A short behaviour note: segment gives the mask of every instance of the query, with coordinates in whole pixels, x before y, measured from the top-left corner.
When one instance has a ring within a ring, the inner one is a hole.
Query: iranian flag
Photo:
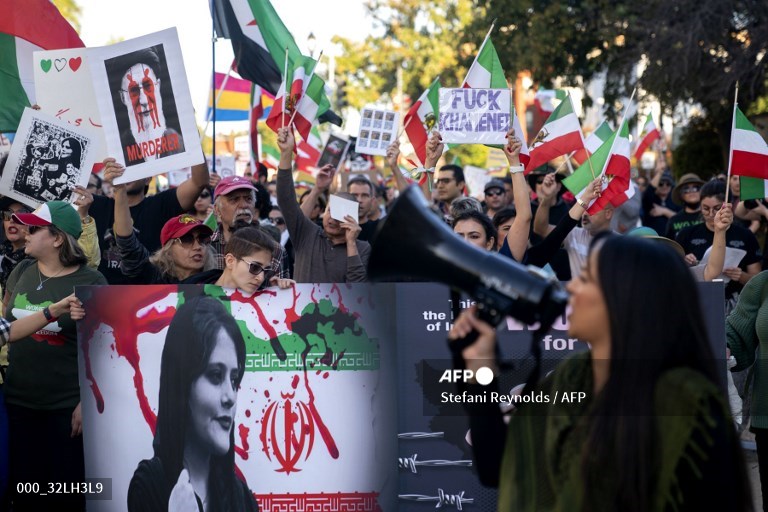
[[[540,112],[542,116],[550,116],[556,107],[558,105],[565,99],[567,95],[566,91],[559,89],[543,89],[539,88],[535,94],[534,99],[534,104]]]
[[[768,198],[768,180],[743,176],[740,176],[740,200],[761,199]]]
[[[262,145],[262,162],[267,168],[272,169],[277,169],[278,167],[280,156],[280,150],[274,146],[268,145]]]
[[[317,163],[321,155],[323,145],[317,125],[312,127],[308,140],[300,141],[297,146],[297,156],[295,161],[296,169],[313,173],[315,172]]]
[[[33,51],[85,47],[74,28],[62,16],[50,0],[0,0],[0,132],[16,132],[24,108],[35,102],[34,92]]]
[[[587,211],[591,215],[601,211],[609,202],[616,208],[634,194],[634,189],[631,185],[630,176],[630,153],[629,130],[625,121],[620,130],[614,133],[591,157],[592,167],[588,163],[582,165],[570,176],[562,180],[565,187],[578,197],[593,180],[592,169],[594,169],[596,177],[602,176],[602,191],[600,196],[591,202]]]
[[[599,147],[613,135],[613,130],[605,119],[584,141],[584,149],[577,151],[575,155],[572,158],[580,165],[584,163],[587,159],[587,157],[595,153]]]
[[[257,176],[258,170],[258,156],[260,152],[259,146],[258,121],[261,117],[263,113],[262,99],[262,88],[256,84],[252,84],[251,89],[249,121],[249,140],[251,153],[250,164],[253,176]]]
[[[308,84],[300,97],[296,106],[296,114],[294,119],[294,123],[299,133],[304,140],[309,142],[312,128],[318,120],[319,116],[330,109],[330,104],[325,91],[325,82],[317,75],[313,73],[309,79]]]
[[[634,157],[639,160],[650,145],[660,137],[660,132],[652,118],[652,114],[648,114],[645,124],[639,137],[639,140],[637,148]]]
[[[531,145],[529,162],[526,169],[526,174],[531,170],[545,164],[553,159],[585,147],[579,120],[575,113],[570,94],[557,106],[545,123]]]
[[[508,89],[508,85],[497,53],[490,38],[490,30],[464,80],[462,87],[467,88],[481,88]],[[522,148],[520,154],[520,162],[527,166],[529,161],[529,150],[523,136],[524,132],[517,116],[515,112],[513,116],[513,127],[517,136],[522,140]]]
[[[731,140],[730,159],[730,174],[755,178],[762,180],[768,179],[768,145],[762,137],[755,129],[738,107],[735,107]]]
[[[428,138],[430,132],[436,123],[439,109],[439,96],[440,82],[438,77],[433,82],[422,94],[412,107],[409,110],[404,117],[404,125],[407,136],[412,145],[417,156],[422,163],[426,161],[426,145]]]

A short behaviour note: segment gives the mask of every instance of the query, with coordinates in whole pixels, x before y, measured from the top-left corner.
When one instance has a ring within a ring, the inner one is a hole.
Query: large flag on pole
[[[594,154],[605,141],[609,139],[614,132],[606,120],[605,120],[584,140],[584,149],[577,151],[575,155],[572,158],[580,165],[586,161],[588,156]]]
[[[564,186],[578,197],[593,180],[592,170],[594,169],[596,177],[603,176],[602,191],[601,195],[590,204],[587,212],[592,215],[600,211],[610,202],[615,208],[620,205],[635,193],[630,181],[630,152],[629,131],[626,121],[622,125],[621,129],[614,133],[591,157],[591,168],[589,162],[582,165],[570,176],[563,180]]]
[[[535,94],[534,99],[534,104],[543,116],[550,116],[558,104],[567,97],[567,91],[560,89],[543,89],[539,88]]]
[[[323,147],[322,140],[317,125],[314,124],[307,139],[299,142],[297,146],[297,154],[295,164],[297,170],[313,173],[320,158]]]
[[[584,148],[584,142],[579,121],[575,113],[570,95],[568,95],[555,109],[545,123],[531,145],[530,152],[530,160],[527,166],[526,174],[531,170],[545,164],[555,158]]]
[[[16,132],[24,108],[35,102],[34,91],[33,55],[34,51],[85,47],[74,28],[65,19],[50,0],[0,0],[0,132]],[[54,71],[49,62],[47,70],[43,67],[44,72]]]
[[[251,89],[249,119],[249,137],[251,157],[250,160],[251,171],[253,176],[258,176],[258,164],[260,160],[260,144],[258,130],[258,120],[261,119],[263,113],[262,96],[262,87],[251,83]]]
[[[660,137],[660,132],[653,119],[651,114],[648,114],[643,128],[639,137],[637,148],[635,152],[635,158],[639,160],[650,145]]]
[[[486,88],[509,89],[498,55],[490,38],[490,30],[485,38],[477,55],[464,80],[462,87],[467,88]],[[523,135],[523,130],[516,113],[513,114],[513,127],[516,134],[522,142],[522,148],[519,156],[521,163],[527,166],[529,161],[529,150]]]
[[[258,84],[271,94],[276,95],[282,85],[286,48],[288,48],[289,73],[293,80],[309,75],[314,64],[308,67],[307,58],[302,55],[292,36],[268,0],[211,0],[211,7],[216,33],[220,36],[231,39],[238,73],[244,78]],[[323,110],[318,111],[320,121],[341,125],[341,118],[329,109]],[[293,89],[293,82],[289,88]],[[302,84],[302,89],[307,87]],[[304,72],[302,76],[300,69]]]
[[[426,145],[430,132],[436,123],[439,110],[439,96],[440,82],[438,77],[429,86],[404,116],[404,129],[408,138],[412,145],[417,156],[422,164],[426,159]]]

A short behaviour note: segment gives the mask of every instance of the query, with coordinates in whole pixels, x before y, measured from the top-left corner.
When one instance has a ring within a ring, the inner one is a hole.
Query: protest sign
[[[93,84],[109,154],[126,167],[125,175],[115,180],[116,184],[125,183],[204,162],[176,29],[172,28],[109,46],[89,50],[88,61],[93,79]]]
[[[180,445],[191,438],[198,453],[221,448],[227,455],[211,454],[213,487],[236,474],[245,487],[223,510],[250,510],[240,502],[253,493],[261,510],[396,510],[396,479],[395,353],[390,332],[394,324],[381,317],[387,308],[375,290],[365,285],[306,284],[287,290],[268,289],[249,296],[238,290],[216,287],[166,285],[109,287],[78,287],[77,294],[83,300],[88,319],[80,323],[78,352],[86,478],[111,479],[111,500],[89,500],[88,511],[168,510],[168,492],[177,484],[151,468],[174,466],[174,453],[165,443]],[[222,497],[209,494],[215,504]],[[218,378],[226,364],[226,377]],[[216,340],[207,352],[204,347]],[[231,377],[230,364],[237,376]]]
[[[468,166],[464,166],[464,172],[465,180],[468,190],[470,196],[483,199],[484,195],[484,187],[493,177],[487,169],[466,165]]]
[[[386,156],[386,151],[389,146],[397,137],[397,132],[399,125],[399,115],[397,112],[373,108],[374,107],[365,107],[362,112],[360,127],[357,138],[355,150],[357,153],[364,154]]]
[[[317,167],[320,168],[329,164],[334,166],[334,168],[339,169],[340,164],[343,162],[350,144],[349,140],[342,135],[330,134],[327,142],[317,163]]]
[[[438,128],[444,143],[465,144],[477,143],[484,144],[502,144],[506,142],[505,136],[511,126],[512,117],[511,102],[509,90],[505,89],[476,89],[464,88],[454,89],[440,88],[440,103],[438,121]]]
[[[96,131],[83,127],[77,127],[48,114],[27,107],[23,114],[10,151],[0,183],[0,193],[13,198],[28,206],[36,207],[47,201],[59,200],[73,202],[75,198],[72,189],[77,185],[86,187],[95,159],[94,148],[98,145]]]
[[[344,217],[348,215],[354,218],[357,223],[358,219],[359,207],[359,202],[349,200],[336,195],[331,195],[329,199],[330,213],[332,218],[341,222],[346,222]]]
[[[214,163],[212,155],[206,155],[206,162],[210,171],[211,172],[215,172],[223,178],[236,175],[235,169],[236,171],[235,155],[217,155]]]
[[[94,93],[92,77],[88,63],[88,49],[84,48],[69,49],[33,52],[33,61],[36,101],[42,111],[74,126],[83,126],[93,129],[98,145],[94,149],[95,161],[100,164],[108,155],[100,114]]]

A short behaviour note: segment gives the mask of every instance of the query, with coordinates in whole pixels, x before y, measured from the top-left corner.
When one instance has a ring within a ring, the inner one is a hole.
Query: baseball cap
[[[229,176],[221,179],[217,185],[214,192],[214,199],[221,195],[226,195],[235,190],[242,189],[247,189],[256,191],[256,187],[252,184],[251,179],[234,175],[236,176]]]
[[[503,193],[505,190],[504,182],[501,179],[493,178],[486,183],[484,187],[484,192],[488,192],[491,189],[495,188],[500,189]]]
[[[191,215],[187,214],[182,214],[167,221],[162,228],[160,236],[161,244],[164,246],[169,240],[181,237],[193,230],[200,228],[203,232],[209,236],[213,234],[212,229]]]
[[[80,217],[75,208],[72,204],[62,201],[52,201],[44,203],[31,213],[17,213],[11,217],[18,223],[31,226],[54,226],[62,231],[75,237],[79,238],[82,232],[82,226]]]

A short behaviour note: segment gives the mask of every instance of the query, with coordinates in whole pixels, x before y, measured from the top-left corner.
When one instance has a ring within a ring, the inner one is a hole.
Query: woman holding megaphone
[[[576,510],[581,511],[752,510],[752,504],[742,453],[723,393],[718,384],[715,359],[705,330],[695,282],[681,258],[666,246],[646,240],[603,233],[594,237],[583,272],[567,285],[570,296],[569,335],[590,343],[591,351],[574,355],[534,387],[534,392],[546,396],[547,400],[519,405],[506,426],[497,403],[467,403],[477,468],[482,483],[499,487],[498,511]],[[448,336],[453,342],[477,331],[477,340],[461,352],[467,369],[497,368],[495,328],[477,318],[474,308],[461,313]],[[470,393],[492,392],[496,379],[488,386],[465,384]],[[581,401],[570,401],[572,396],[585,396]]]

